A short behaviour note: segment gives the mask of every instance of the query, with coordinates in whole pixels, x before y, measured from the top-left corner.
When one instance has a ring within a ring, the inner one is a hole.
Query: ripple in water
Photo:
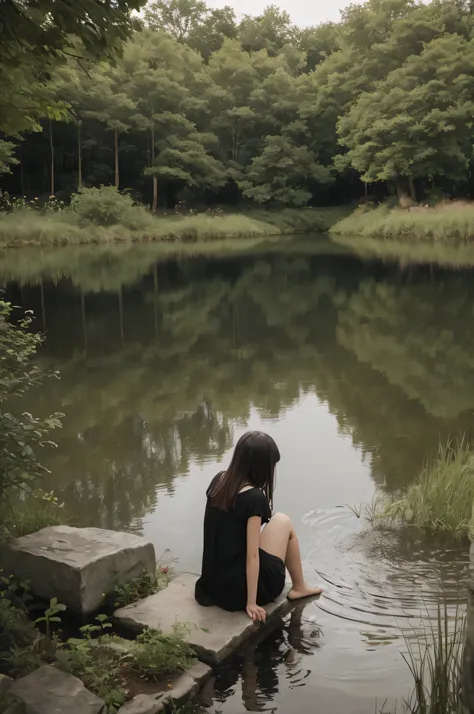
[[[301,532],[305,553],[305,571],[309,580],[317,580],[324,588],[324,594],[319,600],[297,607],[292,614],[279,623],[270,637],[240,654],[220,670],[212,692],[208,692],[207,704],[214,713],[237,714],[243,711],[286,712],[295,710],[302,714],[314,712],[316,696],[321,714],[372,714],[376,711],[394,711],[394,704],[408,695],[412,685],[407,666],[402,656],[407,650],[407,641],[429,634],[437,619],[439,606],[447,608],[450,626],[464,609],[469,560],[467,549],[419,539],[410,533],[370,529],[359,531],[360,521],[348,508],[310,511],[302,520]]]

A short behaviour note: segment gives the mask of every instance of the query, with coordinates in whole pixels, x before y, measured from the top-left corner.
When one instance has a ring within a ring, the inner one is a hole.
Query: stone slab
[[[171,704],[173,712],[175,710],[175,706],[185,703],[199,691],[199,685],[189,674],[185,673],[177,678],[173,683],[173,686],[171,690],[161,695],[159,699],[160,702],[167,706]]]
[[[244,612],[227,612],[216,607],[205,608],[198,605],[194,597],[195,575],[183,574],[171,581],[166,589],[134,604],[115,611],[115,620],[129,632],[136,634],[147,628],[161,629],[165,634],[171,634],[176,623],[186,624],[188,630],[185,638],[195,649],[200,660],[214,665],[230,655],[252,636],[260,632],[264,626],[253,623]],[[282,615],[291,610],[293,606],[283,595],[278,601],[266,607],[268,615],[266,626],[271,626],[272,616]]]
[[[118,710],[117,714],[157,714],[165,709],[165,704],[150,696],[145,694],[140,694],[135,697],[124,705]]]
[[[203,662],[199,662],[191,668],[186,671],[186,675],[187,674],[192,677],[199,686],[199,687],[203,686],[212,675],[212,668]]]
[[[26,714],[103,714],[105,710],[104,702],[87,690],[79,679],[48,665],[44,665],[29,675],[16,681],[12,686],[10,690],[11,695],[24,706]]]
[[[67,526],[47,527],[35,533],[19,538],[3,548],[0,553],[0,568],[20,580],[29,580],[34,595],[47,601],[54,597],[79,614],[88,614],[97,610],[118,584],[123,584],[140,575],[145,570],[153,573],[157,567],[153,544],[133,534],[94,528],[75,528]]]

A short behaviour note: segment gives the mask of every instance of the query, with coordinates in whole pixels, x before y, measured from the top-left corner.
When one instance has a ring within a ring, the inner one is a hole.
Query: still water
[[[43,366],[60,371],[61,380],[50,380],[31,397],[31,409],[44,414],[60,409],[66,414],[58,449],[45,455],[51,472],[48,484],[65,503],[66,513],[76,524],[135,529],[154,542],[157,554],[178,559],[177,569],[199,572],[202,519],[207,483],[228,460],[234,443],[244,430],[259,428],[272,434],[281,450],[274,507],[288,513],[298,527],[307,578],[325,588],[322,599],[297,610],[263,644],[243,652],[222,670],[203,696],[210,713],[234,714],[249,711],[349,714],[403,711],[402,701],[410,692],[406,638],[423,629],[446,599],[453,615],[458,601],[463,608],[467,550],[366,528],[349,507],[370,502],[377,493],[393,493],[410,483],[441,440],[471,429],[474,400],[474,271],[460,265],[451,267],[379,257],[317,239],[242,244],[238,253],[221,249],[172,255],[152,246],[9,252],[0,255],[0,283],[13,303],[35,310],[38,327],[48,334],[40,359]]]

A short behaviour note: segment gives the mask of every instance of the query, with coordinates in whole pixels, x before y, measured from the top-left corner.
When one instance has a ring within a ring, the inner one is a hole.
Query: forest
[[[154,0],[140,9],[140,1],[116,3],[122,16],[92,38],[71,22],[49,28],[47,43],[58,51],[33,54],[36,38],[26,39],[19,52],[7,33],[1,43],[0,188],[13,196],[41,202],[52,196],[65,201],[81,187],[108,185],[127,190],[153,208],[259,205],[270,207],[322,206],[408,195],[412,200],[469,197],[472,191],[474,84],[474,31],[472,3],[465,0],[434,0],[427,4],[410,0],[371,0],[361,5],[350,5],[341,12],[340,22],[304,28],[294,27],[288,14],[272,4],[259,16],[238,18],[232,8],[212,9],[200,0]]]

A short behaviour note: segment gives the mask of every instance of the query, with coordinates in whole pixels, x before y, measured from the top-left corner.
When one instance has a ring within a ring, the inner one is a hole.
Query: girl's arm
[[[260,565],[259,548],[261,525],[262,518],[257,516],[251,516],[247,522],[247,552],[246,565],[247,587],[247,606],[246,610],[249,617],[255,621],[260,622],[265,622],[266,616],[265,610],[257,605],[257,595],[259,571]]]

